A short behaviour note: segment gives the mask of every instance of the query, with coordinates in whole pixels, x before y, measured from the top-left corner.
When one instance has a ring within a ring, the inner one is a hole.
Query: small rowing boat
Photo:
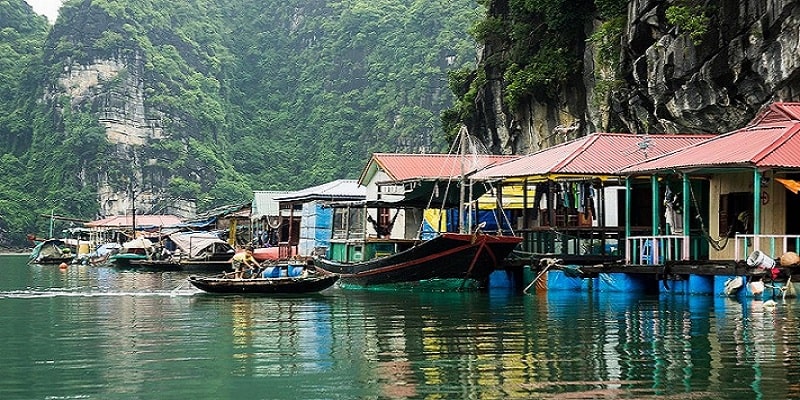
[[[192,285],[204,291],[212,293],[243,294],[296,294],[320,292],[334,285],[339,278],[337,274],[310,272],[297,276],[264,277],[248,278],[234,278],[226,276],[218,277],[205,277],[191,276],[187,279]]]

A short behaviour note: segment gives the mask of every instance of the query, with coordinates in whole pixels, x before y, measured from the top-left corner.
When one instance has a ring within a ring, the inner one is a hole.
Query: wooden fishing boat
[[[412,242],[387,239],[381,240],[377,239],[371,240],[372,244],[396,248],[403,243],[406,248],[388,255],[374,258],[361,262],[338,262],[322,258],[313,259],[317,268],[340,275],[343,283],[365,286],[423,281],[437,279],[473,279],[481,285],[486,283],[490,274],[515,248],[523,239],[519,237],[486,235],[480,233],[474,234],[444,233],[428,240]],[[361,247],[362,251],[368,247]]]
[[[498,214],[504,214],[501,203],[495,201],[493,209],[483,213],[476,206],[479,198],[488,192],[488,186],[471,186],[466,181],[467,173],[510,159],[502,156],[466,154],[468,135],[464,126],[459,135],[460,155],[416,155],[375,153],[362,173],[358,183],[367,188],[366,201],[333,204],[333,228],[323,256],[313,259],[317,268],[340,275],[344,285],[367,286],[390,284],[428,285],[439,282],[444,291],[450,288],[487,287],[490,273],[503,267],[503,261],[522,241],[521,237],[503,235],[511,231],[507,218],[500,218]],[[472,221],[481,221],[474,227]]]
[[[238,279],[226,276],[206,277],[191,276],[187,279],[192,285],[204,291],[211,293],[240,294],[298,294],[319,292],[333,286],[340,277],[335,274],[326,273],[322,272],[311,273],[295,276],[244,278]]]
[[[109,257],[111,264],[119,268],[152,270],[157,271],[181,270],[192,271],[220,271],[230,269],[230,259],[235,253],[234,249],[227,243],[215,235],[207,232],[178,232],[167,236],[174,245],[174,251],[168,249],[161,243],[154,243],[148,238],[138,238],[124,244],[119,252]]]
[[[71,263],[75,256],[68,248],[63,240],[59,239],[47,239],[37,244],[32,251],[29,258],[29,264],[52,264]]]
[[[123,244],[117,253],[113,254],[108,257],[108,261],[114,266],[120,268],[133,268],[132,262],[144,260],[148,260],[152,252],[153,246],[151,241],[145,238],[137,238]]]

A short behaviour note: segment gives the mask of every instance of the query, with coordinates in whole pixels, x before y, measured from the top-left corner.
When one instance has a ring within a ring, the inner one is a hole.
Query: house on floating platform
[[[649,206],[654,222],[649,235],[627,235],[625,258],[629,266],[664,269],[674,291],[719,294],[725,291],[725,283],[737,276],[744,276],[746,282],[762,282],[745,286],[748,294],[757,296],[765,285],[767,296],[789,294],[794,285],[785,286],[786,278],[798,273],[792,254],[800,250],[800,116],[800,103],[774,103],[760,112],[748,126],[666,155],[655,157],[620,170],[628,183],[641,178],[649,178],[654,199]],[[783,255],[786,268],[773,270],[758,267],[771,267]],[[681,229],[700,221],[700,231]],[[645,203],[632,201],[630,209],[648,207]]]
[[[262,190],[254,191],[250,217],[254,234],[259,236],[254,237],[254,242],[256,246],[277,246],[280,237],[285,237],[288,233],[288,226],[284,222],[288,221],[288,212],[282,215],[278,202],[275,198],[290,194],[293,191]]]
[[[208,231],[226,241],[231,247],[243,246],[249,243],[252,239],[253,235],[251,223],[252,203],[225,205],[214,208],[198,214],[193,218],[180,225],[180,228],[204,231]]]
[[[285,259],[295,255],[304,257],[325,254],[329,245],[333,226],[333,211],[329,204],[336,202],[364,201],[365,197],[365,188],[359,185],[356,180],[340,179],[323,184],[296,191],[283,194],[274,198],[282,215],[287,219],[286,231],[281,233],[278,245],[279,249],[278,258]]]
[[[517,156],[491,155],[415,154],[375,153],[366,164],[357,182],[366,188],[366,220],[373,220],[372,227],[363,233],[368,237],[385,236],[389,238],[418,238],[427,239],[441,232],[458,232],[462,225],[475,225],[485,221],[483,232],[498,233],[503,227],[502,217],[498,223],[491,212],[482,213],[476,211],[459,213],[461,190],[461,177],[502,162],[513,160]],[[464,194],[464,198],[478,198],[487,192],[488,188],[469,186]],[[388,227],[388,231],[379,231]]]
[[[533,262],[535,272],[540,259],[559,259],[563,264],[575,265],[618,264],[623,262],[626,251],[626,237],[635,234],[649,234],[653,220],[648,208],[638,209],[628,204],[650,204],[655,198],[650,188],[648,179],[630,179],[626,188],[626,178],[617,172],[623,167],[700,143],[713,135],[646,135],[615,133],[595,133],[493,166],[470,176],[471,181],[495,184],[497,201],[513,211],[514,232],[524,237],[523,247],[530,257],[521,261],[527,263]],[[522,266],[511,263],[508,268],[521,270]]]
[[[157,236],[160,231],[176,227],[183,222],[178,216],[170,215],[140,214],[142,215],[118,215],[100,219],[84,223],[84,226],[90,230],[91,239],[94,243],[99,244],[114,242],[120,243],[131,240],[144,233]]]

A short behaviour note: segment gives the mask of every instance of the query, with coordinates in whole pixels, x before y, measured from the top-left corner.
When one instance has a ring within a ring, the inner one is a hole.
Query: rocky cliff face
[[[66,94],[72,108],[87,108],[97,115],[101,125],[105,127],[107,141],[113,148],[111,156],[120,163],[133,167],[126,170],[125,182],[113,182],[114,178],[106,173],[98,178],[98,199],[101,215],[120,215],[130,213],[135,207],[138,213],[166,212],[185,217],[195,216],[195,202],[179,199],[170,203],[169,209],[158,209],[160,199],[169,196],[162,189],[163,183],[153,182],[154,176],[142,173],[144,165],[151,163],[146,154],[146,149],[154,142],[167,138],[162,121],[165,113],[145,105],[144,83],[140,58],[136,57],[127,60],[117,59],[96,59],[90,64],[72,64],[61,73],[56,87],[44,96],[49,100]]]
[[[800,8],[795,1],[740,1],[709,2],[705,7],[711,22],[706,33],[695,43],[687,33],[666,23],[664,14],[669,2],[637,1],[630,3],[628,28],[625,35],[623,60],[626,88],[614,94],[612,109],[620,109],[619,117],[631,132],[727,132],[744,126],[763,105],[777,101],[796,101],[800,95],[800,55],[797,51],[800,28]]]
[[[592,44],[581,50],[584,56],[582,77],[565,85],[557,95],[532,99],[519,110],[509,111],[493,104],[502,96],[501,85],[493,85],[480,100],[485,105],[481,112],[495,112],[483,119],[508,122],[497,126],[473,127],[473,132],[481,132],[482,138],[504,153],[524,154],[596,131],[623,131],[639,133],[669,133],[726,132],[745,126],[762,107],[774,101],[800,101],[800,54],[797,50],[800,39],[800,4],[791,0],[763,0],[687,2],[648,0],[633,0],[628,3],[627,22],[622,36],[619,63],[612,69],[600,62]],[[687,30],[669,23],[665,14],[670,7],[690,3],[706,13],[708,24],[700,35],[694,39]],[[587,39],[598,28],[599,22],[586,26]],[[484,49],[483,57],[500,50],[490,45]]]

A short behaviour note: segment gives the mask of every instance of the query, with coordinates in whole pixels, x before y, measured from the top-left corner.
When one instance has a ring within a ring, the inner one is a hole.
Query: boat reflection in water
[[[506,291],[470,292],[429,292],[331,289],[320,293],[288,297],[201,294],[186,282],[187,272],[148,273],[104,267],[72,266],[65,270],[27,265],[24,255],[12,266],[0,258],[5,276],[0,282],[0,348],[6,373],[0,375],[0,398],[264,398],[287,399],[349,398],[704,398],[800,398],[800,367],[796,361],[800,342],[800,316],[794,312],[797,301],[771,303],[704,296],[617,295],[568,291],[520,295]],[[36,384],[40,376],[47,376],[47,384]]]

